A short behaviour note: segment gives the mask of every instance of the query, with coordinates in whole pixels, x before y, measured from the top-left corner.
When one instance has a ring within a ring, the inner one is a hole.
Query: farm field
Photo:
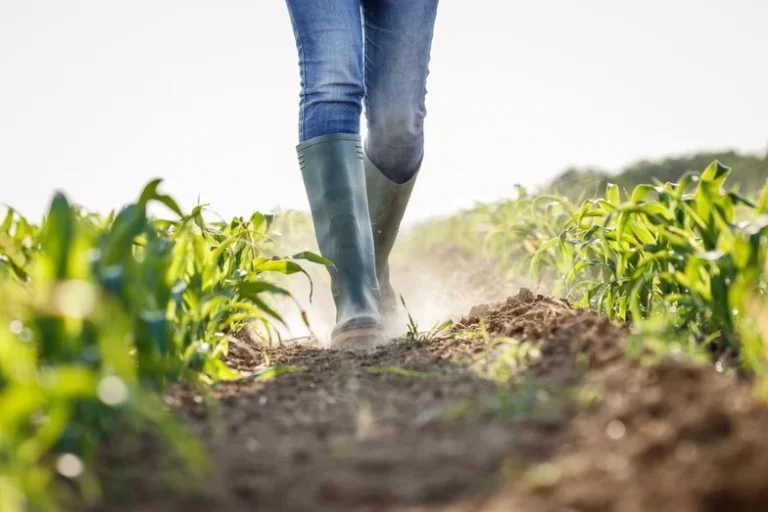
[[[9,209],[0,225],[0,512],[63,510],[200,511],[206,510],[675,511],[768,510],[768,421],[766,273],[768,187],[742,195],[729,186],[730,169],[717,161],[676,181],[639,184],[629,189],[609,184],[600,197],[583,200],[518,190],[515,198],[419,226],[402,238],[393,263],[395,282],[410,315],[400,339],[367,355],[328,350],[309,335],[328,328],[327,262],[316,253],[307,216],[253,214],[228,221],[208,221],[201,206],[185,213],[155,180],[141,190],[136,201],[108,216],[92,214],[57,194],[40,225]]]

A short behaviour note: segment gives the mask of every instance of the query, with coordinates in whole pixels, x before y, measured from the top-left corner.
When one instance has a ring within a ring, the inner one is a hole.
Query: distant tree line
[[[712,161],[717,160],[733,169],[728,181],[730,186],[746,194],[756,191],[763,187],[768,179],[768,153],[761,155],[741,153],[734,151],[724,152],[702,152],[680,156],[670,157],[658,160],[642,160],[628,166],[616,173],[590,167],[582,168],[569,168],[556,177],[547,187],[548,191],[563,194],[574,200],[593,197],[603,193],[607,184],[612,183],[629,190],[642,183],[652,183],[654,178],[664,182],[675,182],[687,171],[702,172]]]

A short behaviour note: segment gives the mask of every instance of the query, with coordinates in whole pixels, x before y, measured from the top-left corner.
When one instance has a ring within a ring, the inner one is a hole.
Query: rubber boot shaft
[[[344,334],[362,329],[381,328],[380,308],[380,292],[375,269],[375,255],[368,208],[363,163],[363,152],[360,136],[355,134],[333,134],[310,139],[297,146],[297,152],[315,229],[320,253],[335,264],[329,268],[333,299],[336,306],[336,326],[333,331],[332,338],[352,339]]]
[[[410,180],[402,184],[395,183],[382,173],[368,157],[364,155],[365,176],[369,209],[375,250],[376,272],[381,292],[381,312],[384,324],[391,330],[406,326],[395,325],[398,321],[398,298],[390,282],[389,258],[397,237],[399,229],[418,175],[418,170]]]

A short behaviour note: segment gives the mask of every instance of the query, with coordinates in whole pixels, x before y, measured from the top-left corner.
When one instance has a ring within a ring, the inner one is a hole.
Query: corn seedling
[[[39,228],[10,208],[0,224],[0,411],[0,510],[11,512],[34,509],[54,510],[63,487],[55,485],[57,474],[72,481],[86,500],[98,499],[98,486],[91,469],[100,442],[120,424],[156,431],[192,469],[201,470],[206,466],[202,449],[173,421],[158,393],[171,383],[181,380],[208,383],[242,376],[222,363],[228,347],[227,333],[235,332],[248,322],[258,321],[269,331],[273,322],[283,321],[267,301],[269,297],[291,297],[285,289],[270,282],[269,276],[303,273],[298,261],[328,263],[314,253],[304,252],[287,259],[266,255],[270,218],[258,213],[226,223],[206,223],[199,206],[186,216],[171,197],[159,192],[159,179],[145,186],[136,202],[104,217],[72,205],[63,194],[57,194]],[[153,219],[147,214],[149,206],[163,205],[174,215],[173,219]]]

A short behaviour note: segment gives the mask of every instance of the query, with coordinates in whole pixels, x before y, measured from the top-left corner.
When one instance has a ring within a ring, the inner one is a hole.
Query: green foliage
[[[34,226],[10,208],[0,226],[0,450],[0,512],[36,509],[55,510],[64,487],[54,485],[60,477],[70,478],[85,499],[98,499],[98,486],[91,469],[100,442],[120,424],[137,429],[151,428],[168,442],[192,469],[203,470],[205,458],[201,448],[172,420],[158,394],[170,383],[185,379],[195,384],[242,377],[240,373],[227,367],[222,360],[228,349],[228,336],[252,321],[258,322],[269,335],[272,323],[283,321],[268,304],[268,297],[291,295],[267,279],[271,275],[288,275],[304,272],[298,261],[326,262],[308,251],[290,259],[268,255],[270,218],[257,212],[247,219],[235,218],[231,222],[207,223],[199,206],[186,216],[171,197],[159,192],[159,179],[147,184],[136,202],[104,217],[74,208],[62,194],[56,194],[41,226]],[[149,218],[147,211],[153,203],[164,205],[176,216],[174,220]]]
[[[567,295],[617,321],[639,320],[658,314],[675,313],[669,317],[676,327],[693,332],[699,339],[722,340],[734,352],[739,351],[738,319],[744,298],[744,289],[760,277],[764,260],[768,222],[763,215],[764,208],[723,187],[731,169],[715,161],[699,176],[691,173],[684,176],[680,182],[637,186],[634,190],[621,192],[617,186],[609,185],[604,198],[584,201],[578,212],[565,222],[559,235],[541,246],[532,261],[532,269],[535,273],[546,258],[557,260]],[[746,220],[737,222],[736,211],[744,207]],[[745,361],[753,368],[757,361]]]
[[[590,307],[618,322],[634,322],[635,328],[643,328],[645,322],[662,322],[670,333],[669,339],[691,339],[725,361],[737,358],[743,368],[753,373],[766,372],[766,352],[763,340],[768,340],[768,308],[766,304],[766,244],[768,240],[768,187],[754,186],[759,195],[747,198],[725,184],[733,175],[732,169],[717,161],[708,164],[702,173],[684,173],[676,182],[656,180],[629,188],[609,183],[599,196],[576,202],[558,194],[532,195],[518,187],[517,198],[489,205],[481,205],[448,219],[418,227],[410,246],[443,241],[459,242],[480,252],[512,275],[530,274],[554,294],[563,294],[578,306]]]

